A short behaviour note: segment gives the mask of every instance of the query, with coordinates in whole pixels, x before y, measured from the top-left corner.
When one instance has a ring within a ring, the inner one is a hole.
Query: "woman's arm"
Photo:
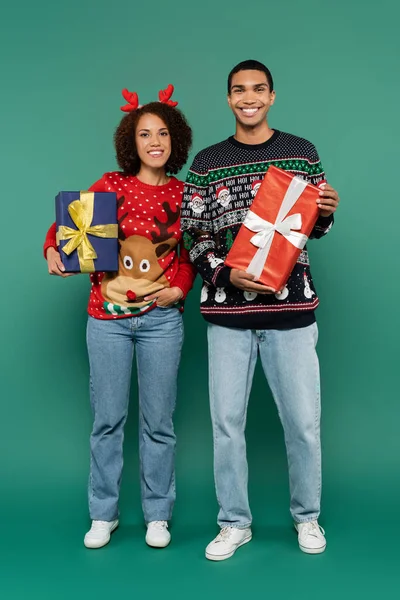
[[[56,223],[54,222],[47,231],[43,248],[44,257],[47,261],[48,265],[49,274],[66,277],[71,274],[64,273],[64,267],[58,249],[56,239]],[[97,192],[101,192],[105,191],[104,176],[94,183],[89,189],[89,191]]]

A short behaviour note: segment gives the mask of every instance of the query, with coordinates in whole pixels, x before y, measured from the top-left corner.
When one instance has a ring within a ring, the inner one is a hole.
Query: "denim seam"
[[[304,519],[295,520],[294,522],[300,524],[305,523],[309,523],[317,520],[319,515],[319,513],[317,513],[313,516],[310,516]]]
[[[214,400],[215,396],[214,391],[214,386],[213,363],[213,347],[212,343],[208,343],[209,351],[209,370],[210,402],[210,410],[213,424],[212,428],[213,434],[213,444],[214,466],[214,486],[218,504],[221,508],[216,482],[215,471],[215,461],[217,441],[216,422],[214,406]],[[210,334],[210,328],[209,331]]]
[[[318,466],[318,501],[320,505],[321,490],[322,488],[321,467],[322,469],[321,460],[321,440],[320,425],[321,411],[320,374],[318,356],[317,358],[316,349],[318,332],[316,323],[314,323],[315,339],[315,356],[314,363],[316,371],[316,382],[318,382],[318,387],[316,391],[315,410],[315,435],[317,440],[318,454],[317,462]]]
[[[91,508],[94,495],[93,488],[93,475],[92,477],[93,463],[92,452],[90,452],[90,459],[89,480],[89,513],[91,510]],[[92,376],[90,374],[89,379],[89,384],[91,396],[93,404],[94,404],[94,392]]]
[[[231,527],[231,528],[243,530],[243,529],[250,528],[252,523],[251,522],[247,522],[249,523],[242,525],[244,524],[239,525],[233,524],[230,522],[225,521],[221,521],[220,523],[219,521],[219,527],[220,525],[221,529],[225,527]]]
[[[170,511],[167,515],[160,513],[155,513],[155,515],[148,519],[147,519],[145,515],[145,521],[146,525],[154,521],[167,521],[167,522],[171,521],[172,517],[172,512]]]

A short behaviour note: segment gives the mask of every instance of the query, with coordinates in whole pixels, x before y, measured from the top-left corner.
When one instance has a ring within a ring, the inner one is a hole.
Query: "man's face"
[[[273,105],[275,98],[275,92],[270,90],[266,76],[262,71],[254,70],[243,70],[233,75],[232,79],[230,92],[228,95],[228,103],[240,124],[249,127],[255,127],[265,121],[269,108]]]

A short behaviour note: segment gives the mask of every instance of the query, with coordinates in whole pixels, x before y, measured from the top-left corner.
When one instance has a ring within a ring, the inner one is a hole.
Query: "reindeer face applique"
[[[168,202],[164,202],[162,206],[165,214],[165,220],[154,217],[154,223],[158,229],[158,232],[152,230],[150,239],[141,235],[126,236],[120,225],[127,218],[127,212],[118,220],[120,249],[119,254],[119,269],[116,275],[106,274],[103,279],[101,285],[102,294],[105,300],[121,306],[138,307],[144,306],[149,303],[144,301],[144,297],[154,293],[170,285],[165,273],[169,263],[168,256],[178,244],[178,240],[168,228],[177,223],[180,213],[180,209],[178,205],[175,210],[171,208]],[[123,198],[117,203],[122,206]]]

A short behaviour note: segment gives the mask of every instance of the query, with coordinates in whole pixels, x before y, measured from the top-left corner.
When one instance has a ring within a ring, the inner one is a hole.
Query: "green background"
[[[398,201],[399,10],[395,1],[285,1],[120,2],[79,0],[64,2],[24,1],[3,4],[1,15],[1,101],[0,126],[2,199],[1,370],[1,529],[0,592],[5,599],[93,597],[194,597],[347,598],[398,598],[399,533],[399,334]],[[327,530],[328,548],[324,556],[306,556],[299,551],[289,517],[287,474],[282,432],[263,375],[257,370],[249,409],[248,446],[251,503],[254,516],[254,540],[228,561],[213,564],[204,559],[204,547],[217,532],[212,469],[212,440],[208,409],[205,325],[199,314],[199,281],[187,302],[185,343],[176,416],[178,496],[172,528],[173,544],[162,552],[145,547],[138,481],[136,385],[133,385],[130,418],[126,430],[125,467],[121,498],[121,524],[110,545],[99,551],[87,551],[81,542],[88,525],[86,497],[90,416],[85,331],[88,282],[84,276],[64,280],[48,276],[40,247],[54,215],[54,195],[61,189],[83,189],[116,165],[111,138],[120,118],[121,88],[138,90],[141,102],[155,100],[158,91],[172,81],[181,107],[194,129],[194,152],[233,133],[234,121],[226,105],[226,75],[238,61],[254,57],[268,64],[274,76],[277,98],[270,115],[270,126],[309,138],[318,148],[330,182],[339,190],[342,200],[335,227],[327,238],[309,245],[321,306],[318,311],[323,397],[324,494],[321,522]]]

